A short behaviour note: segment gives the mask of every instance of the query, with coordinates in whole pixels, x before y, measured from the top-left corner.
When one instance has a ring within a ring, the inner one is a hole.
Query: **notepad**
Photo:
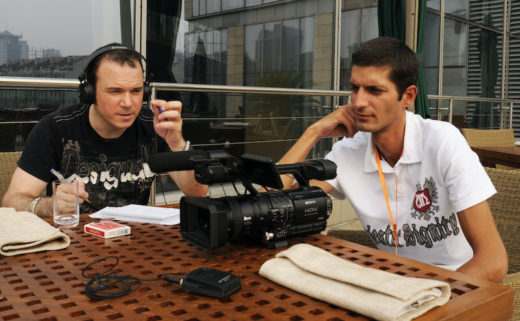
[[[133,222],[151,223],[155,224],[170,225],[180,224],[180,211],[176,208],[165,208],[132,204],[120,207],[107,207],[89,216],[93,218],[112,219]]]

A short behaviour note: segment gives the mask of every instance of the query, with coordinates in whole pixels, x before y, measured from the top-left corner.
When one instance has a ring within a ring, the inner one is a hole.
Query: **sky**
[[[121,41],[119,10],[119,0],[0,0],[0,32],[7,31],[13,34],[24,36],[20,39],[27,41],[30,48],[52,48],[60,50],[62,56],[75,55],[86,55],[94,49],[110,42]]]

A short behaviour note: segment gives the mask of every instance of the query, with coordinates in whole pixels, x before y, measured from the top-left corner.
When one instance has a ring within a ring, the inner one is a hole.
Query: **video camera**
[[[213,249],[223,245],[228,241],[233,242],[243,240],[262,243],[269,248],[287,246],[291,237],[300,236],[317,233],[325,229],[329,215],[332,211],[332,202],[329,196],[317,187],[309,187],[309,179],[327,180],[336,177],[336,164],[329,160],[315,160],[291,164],[275,165],[270,158],[249,154],[245,154],[239,159],[223,151],[211,151],[195,150],[193,151],[161,153],[150,156],[149,164],[152,171],[159,172],[186,170],[194,170],[196,179],[199,183],[209,185],[215,183],[233,182],[240,181],[245,188],[244,194],[217,198],[185,196],[180,200],[181,234],[184,239],[204,249]],[[283,190],[280,174],[292,174],[299,184],[299,189]],[[259,193],[252,184],[278,189]]]

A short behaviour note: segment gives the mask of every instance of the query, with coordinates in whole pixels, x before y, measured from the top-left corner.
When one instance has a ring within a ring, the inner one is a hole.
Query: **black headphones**
[[[91,54],[89,56],[86,61],[82,72],[79,77],[80,84],[79,85],[79,97],[81,102],[87,104],[94,104],[96,101],[96,92],[95,85],[89,82],[88,72],[96,72],[89,70],[93,67],[90,65],[100,57],[100,56],[109,51],[116,50],[125,50],[137,53],[146,64],[146,59],[138,52],[125,46],[118,44],[109,44],[98,49]],[[143,101],[148,101],[151,95],[151,88],[148,81],[145,79],[143,86]]]

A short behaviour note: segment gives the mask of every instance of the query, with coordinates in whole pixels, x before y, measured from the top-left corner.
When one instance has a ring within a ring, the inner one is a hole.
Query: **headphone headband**
[[[99,48],[89,55],[85,62],[82,73],[79,77],[80,84],[79,88],[80,96],[80,101],[90,104],[95,102],[95,86],[89,82],[89,79],[87,79],[90,66],[92,62],[103,54],[110,51],[117,50],[123,50],[138,54],[141,58],[140,64],[144,73],[143,62],[147,63],[145,57],[140,53],[123,45],[117,44],[107,45]],[[143,89],[143,100],[146,101],[148,100],[151,93],[151,89],[148,82],[145,78]]]
[[[145,60],[144,56],[138,52],[125,46],[121,45],[109,45],[99,48],[89,55],[89,56],[85,62],[80,80],[86,80],[86,73],[89,67],[93,60],[94,60],[104,53],[115,50],[124,50],[137,53],[141,56],[141,59]]]

